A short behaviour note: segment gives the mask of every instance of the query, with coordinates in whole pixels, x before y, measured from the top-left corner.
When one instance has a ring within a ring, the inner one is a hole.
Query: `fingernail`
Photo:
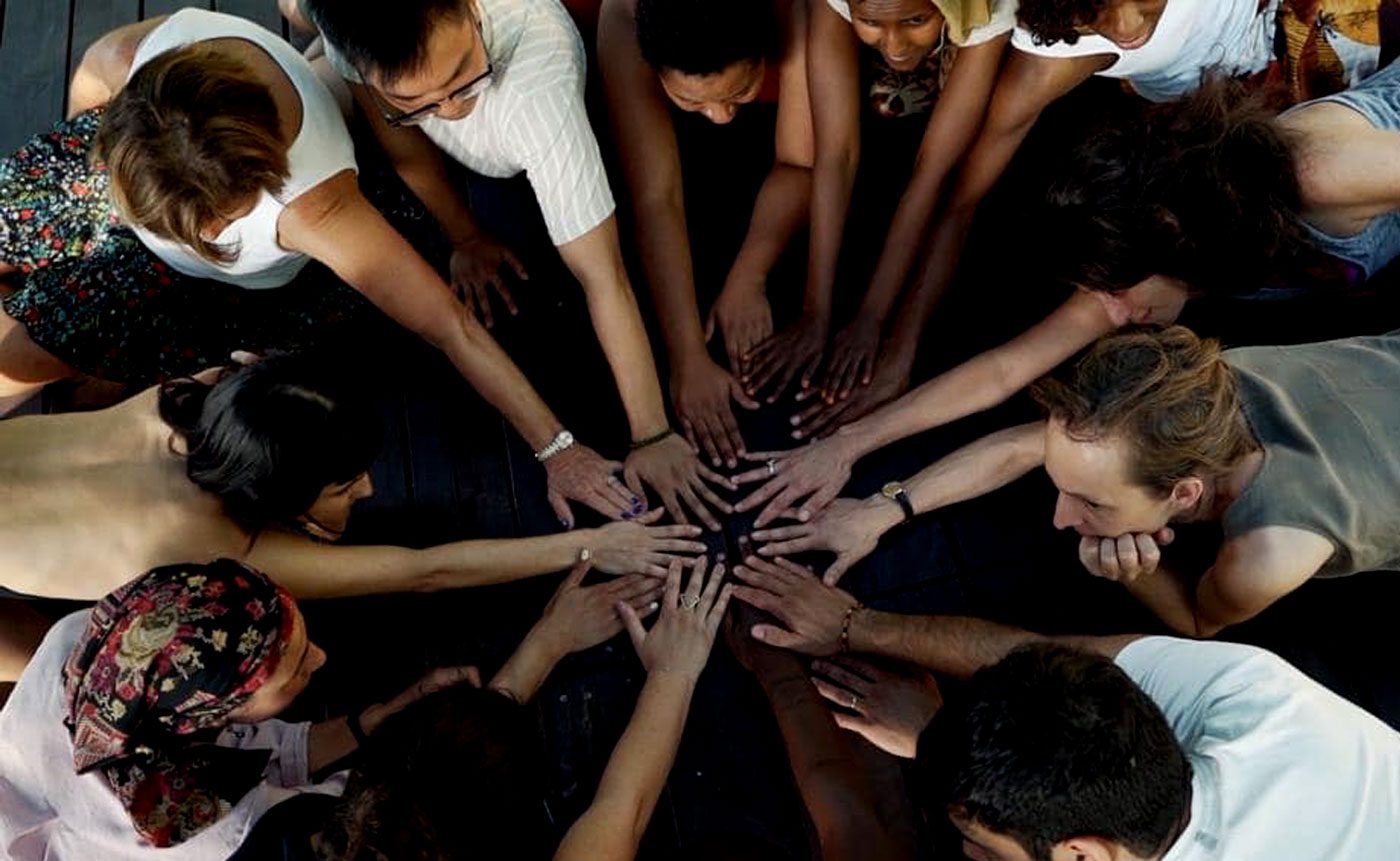
[[[656,611],[659,607],[659,603],[656,601],[652,601],[648,606],[649,611]]]
[[[746,557],[745,561],[750,562],[757,561],[757,557],[756,557],[751,554]]]
[[[571,527],[571,522],[564,518],[560,518],[559,521],[563,527],[567,529]]]
[[[795,425],[799,423],[799,416],[794,416],[789,419],[790,424]]]
[[[722,465],[721,459],[716,458],[712,460],[712,466],[718,467]]]
[[[627,520],[633,519],[635,515],[634,510],[625,510],[621,512],[622,519]]]
[[[771,555],[771,550],[767,546],[759,547],[758,553],[765,556]]]
[[[802,430],[792,432],[792,437],[795,439],[802,439],[803,435]]]

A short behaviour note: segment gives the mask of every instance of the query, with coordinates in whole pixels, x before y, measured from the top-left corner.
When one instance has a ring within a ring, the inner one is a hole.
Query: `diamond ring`
[[[688,610],[693,610],[697,608],[700,602],[700,598],[698,595],[682,594],[679,599],[679,604],[681,608]]]
[[[777,462],[775,458],[771,458],[766,461],[766,466],[770,477],[777,475]]]

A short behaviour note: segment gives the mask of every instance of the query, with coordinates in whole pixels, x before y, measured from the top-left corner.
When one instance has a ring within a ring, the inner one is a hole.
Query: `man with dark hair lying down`
[[[773,556],[812,550],[834,551],[838,557],[825,576],[833,584],[850,565],[873,550],[881,534],[917,514],[987,493],[1042,465],[1059,490],[1054,525],[1081,533],[1080,560],[1091,573],[1121,582],[1174,630],[1193,636],[1212,636],[1225,627],[1249,619],[1314,576],[1337,577],[1370,570],[1400,570],[1400,545],[1395,488],[1400,485],[1400,398],[1400,333],[1281,348],[1221,349],[1181,327],[1105,337],[1062,379],[1045,379],[1033,390],[1050,419],[994,433],[929,466],[906,484],[895,482],[866,500],[837,500],[806,524],[758,530],[754,539],[770,543],[759,552]],[[1160,566],[1160,548],[1174,538],[1170,523],[1219,522],[1225,536],[1212,567],[1196,580]],[[750,472],[750,480],[782,479],[788,459],[806,456],[800,452],[775,455],[772,468]],[[779,506],[792,506],[782,493],[774,499]]]
[[[936,716],[940,702],[888,673],[849,658],[816,662],[821,693],[842,708],[841,724],[896,753],[916,755],[926,779],[915,800],[930,820],[946,814],[963,834],[965,854],[977,861],[1202,861],[1210,859],[1377,860],[1400,857],[1400,735],[1374,717],[1326,690],[1278,657],[1252,646],[1133,635],[1106,637],[1049,637],[974,618],[896,615],[867,609],[842,590],[765,561],[752,558],[736,569],[735,597],[775,613],[781,624],[752,626],[750,632],[765,642],[824,657],[851,651],[906,661],[970,682]]]

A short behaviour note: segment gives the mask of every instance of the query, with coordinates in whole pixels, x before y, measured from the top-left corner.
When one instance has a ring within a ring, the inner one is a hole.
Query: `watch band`
[[[896,481],[892,481],[883,486],[880,491],[882,496],[897,503],[903,511],[905,522],[913,520],[916,515],[911,499],[902,484]]]

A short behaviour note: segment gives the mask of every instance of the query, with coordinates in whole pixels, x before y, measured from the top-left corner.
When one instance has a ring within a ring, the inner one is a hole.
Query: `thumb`
[[[1174,541],[1175,535],[1174,530],[1169,527],[1164,527],[1155,532],[1152,536],[1153,540],[1160,546],[1165,546],[1170,544]]]
[[[750,630],[753,638],[768,645],[776,647],[797,650],[804,640],[798,635],[781,627],[769,624],[757,624]]]
[[[646,632],[637,613],[629,604],[620,601],[614,604],[617,613],[621,618],[636,651],[641,655],[646,636]]]
[[[730,373],[729,378],[730,391],[732,399],[742,407],[749,410],[755,410],[759,408],[760,404],[748,395],[735,377]]]
[[[548,500],[561,525],[567,530],[573,528],[574,522],[571,510],[567,501],[563,495],[555,490],[548,491]]]
[[[703,337],[704,342],[708,343],[714,336],[716,329],[716,312],[713,308],[708,315],[704,324]]]
[[[823,574],[822,581],[825,585],[832,586],[837,585],[841,578],[848,569],[854,560],[847,554],[838,554],[837,558],[831,563]]]
[[[561,593],[578,587],[592,566],[591,552],[586,549],[582,552],[580,559],[571,569],[568,575],[561,584],[558,591]]]

